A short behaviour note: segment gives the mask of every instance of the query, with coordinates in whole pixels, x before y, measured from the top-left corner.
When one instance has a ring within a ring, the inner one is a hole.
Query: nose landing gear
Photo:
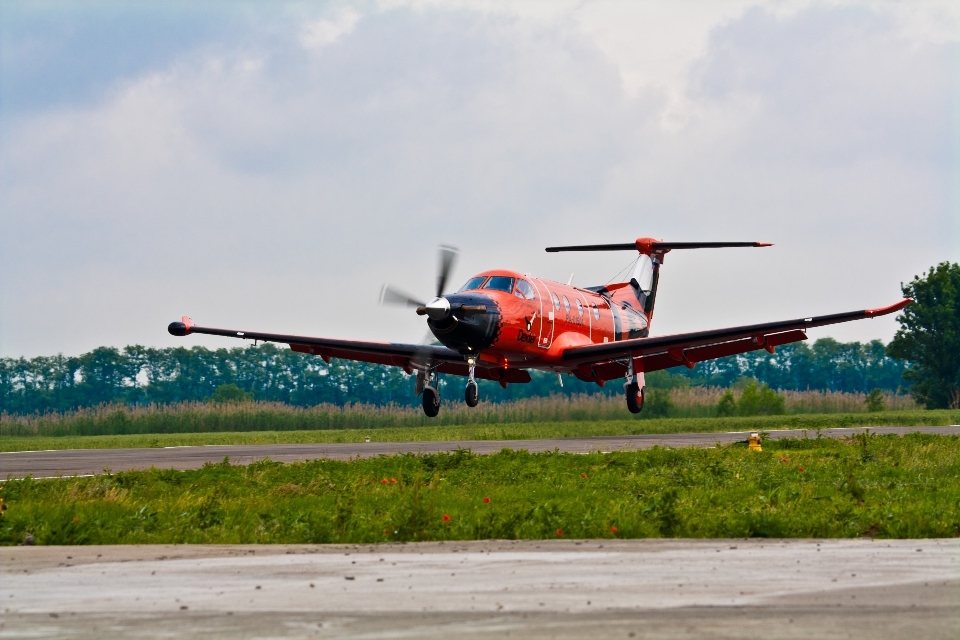
[[[468,359],[469,371],[468,381],[465,388],[465,402],[468,407],[477,407],[479,400],[478,386],[474,376],[475,372],[475,360],[471,358],[472,359]]]

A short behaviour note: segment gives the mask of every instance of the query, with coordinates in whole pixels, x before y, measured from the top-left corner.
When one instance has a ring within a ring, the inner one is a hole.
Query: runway
[[[37,478],[98,474],[108,470],[113,472],[155,468],[186,470],[199,468],[208,463],[218,463],[228,456],[232,464],[248,464],[265,458],[286,463],[324,458],[342,460],[383,455],[439,453],[467,449],[478,454],[492,454],[505,448],[535,452],[557,451],[572,453],[605,452],[644,449],[655,447],[708,447],[747,440],[748,432],[729,432],[725,433],[699,433],[520,440],[498,440],[386,442],[327,444],[216,445],[161,448],[56,450],[0,453],[0,478],[19,478],[30,476]],[[960,425],[940,427],[876,427],[868,429],[870,433],[903,435],[915,432],[948,435],[960,435]],[[768,439],[817,437],[817,432],[810,430],[780,430],[768,432]],[[820,430],[821,437],[841,438],[863,432],[866,428],[837,428]]]
[[[105,638],[235,637],[242,638],[473,638],[480,637],[565,638],[865,638],[954,639],[960,636],[960,540],[666,540],[496,541],[368,545],[266,546],[166,546],[10,547],[0,549],[0,638]]]

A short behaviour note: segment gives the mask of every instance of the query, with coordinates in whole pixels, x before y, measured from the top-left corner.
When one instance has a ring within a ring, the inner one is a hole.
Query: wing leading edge
[[[886,307],[776,322],[664,336],[631,339],[616,342],[568,348],[562,354],[562,361],[577,368],[576,373],[581,379],[599,381],[622,377],[626,364],[614,361],[632,356],[636,359],[637,370],[648,372],[683,365],[691,368],[698,362],[765,348],[771,352],[777,346],[807,339],[805,331],[810,328],[881,316],[899,311],[911,303],[912,299],[906,299]]]
[[[293,351],[320,356],[327,363],[331,357],[401,367],[409,374],[418,369],[432,368],[443,373],[467,376],[468,366],[463,355],[444,346],[347,340],[237,330],[197,326],[186,316],[181,321],[171,323],[168,327],[168,332],[173,335],[204,334],[250,340],[288,344]],[[530,381],[529,373],[521,370],[484,367],[478,363],[475,376],[479,378],[493,380],[503,383],[521,383]]]

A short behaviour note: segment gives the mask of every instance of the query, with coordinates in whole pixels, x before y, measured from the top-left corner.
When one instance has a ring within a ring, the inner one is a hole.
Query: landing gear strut
[[[635,370],[633,357],[630,357],[628,364],[628,369],[624,388],[628,410],[634,414],[640,413],[643,407],[644,401],[644,393],[645,387],[640,385]]]
[[[475,372],[475,360],[471,358],[472,359],[468,359],[469,371],[468,381],[465,390],[465,403],[471,408],[477,406],[479,401],[478,386],[474,376]]]

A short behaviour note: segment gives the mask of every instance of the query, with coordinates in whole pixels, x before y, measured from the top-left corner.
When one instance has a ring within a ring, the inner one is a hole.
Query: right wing
[[[189,317],[184,316],[180,322],[173,322],[168,327],[168,333],[177,336],[185,336],[189,334],[204,334],[250,340],[288,344],[293,351],[320,356],[327,363],[331,357],[401,367],[409,374],[415,370],[431,368],[440,372],[465,376],[469,374],[465,356],[444,346],[348,340],[246,331],[196,326]],[[530,382],[529,373],[518,369],[506,369],[490,367],[478,360],[475,372],[475,377],[503,382]]]

